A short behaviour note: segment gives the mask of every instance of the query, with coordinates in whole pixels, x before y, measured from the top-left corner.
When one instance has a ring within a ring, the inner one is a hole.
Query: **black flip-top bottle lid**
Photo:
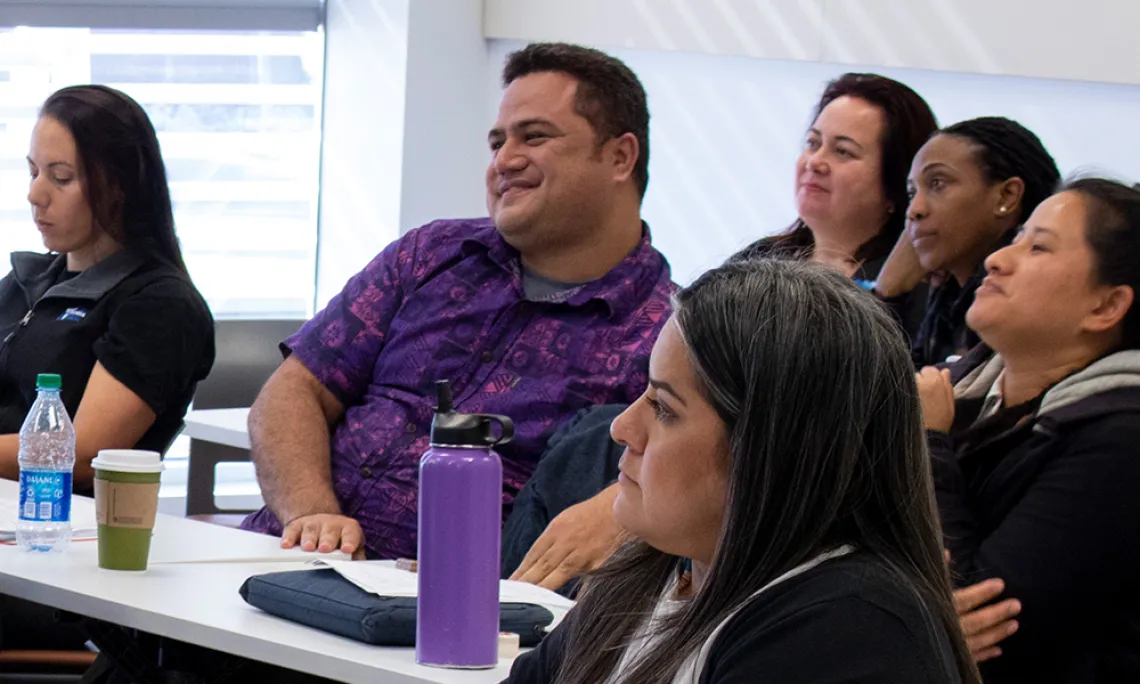
[[[450,386],[447,380],[436,381],[437,397],[437,410],[433,419],[431,430],[431,445],[440,446],[488,447],[506,443],[513,438],[514,429],[512,420],[505,416],[490,414],[465,414],[454,411]],[[500,425],[498,436],[494,435],[492,428],[496,423]]]

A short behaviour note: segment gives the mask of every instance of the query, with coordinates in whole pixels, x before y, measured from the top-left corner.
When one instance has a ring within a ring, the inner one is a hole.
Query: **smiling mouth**
[[[502,182],[498,185],[497,194],[500,198],[505,198],[520,194],[534,189],[538,187],[538,183],[533,183],[520,180]]]

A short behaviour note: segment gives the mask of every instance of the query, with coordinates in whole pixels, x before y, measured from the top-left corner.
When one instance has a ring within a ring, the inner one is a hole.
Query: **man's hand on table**
[[[361,560],[365,558],[364,536],[360,524],[352,518],[337,514],[312,514],[296,517],[285,526],[281,541],[281,548],[292,548],[299,544],[304,552],[312,552],[329,553],[338,549],[346,554],[350,554],[354,560]]]

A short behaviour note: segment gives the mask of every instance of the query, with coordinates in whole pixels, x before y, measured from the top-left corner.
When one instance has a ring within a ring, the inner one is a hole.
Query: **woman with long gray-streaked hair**
[[[649,389],[612,426],[613,437],[625,447],[614,515],[633,538],[587,579],[578,605],[539,648],[517,660],[508,683],[538,682],[564,684],[757,681],[925,683],[978,682],[978,676],[960,632],[942,549],[915,381],[907,349],[892,320],[871,295],[840,274],[818,265],[775,260],[732,262],[707,273],[676,296],[674,316],[665,327],[651,356]]]

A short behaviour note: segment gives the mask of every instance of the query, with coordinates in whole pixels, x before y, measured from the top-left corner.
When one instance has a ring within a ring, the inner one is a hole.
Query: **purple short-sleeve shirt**
[[[418,461],[428,448],[436,379],[452,383],[456,411],[508,415],[516,424],[514,441],[497,448],[502,458],[504,517],[517,493],[531,475],[550,435],[580,409],[597,404],[634,402],[646,386],[650,350],[669,314],[669,297],[674,289],[667,260],[651,245],[648,229],[637,247],[603,278],[577,287],[545,302],[524,298],[519,254],[500,237],[490,219],[436,221],[403,235],[349,281],[341,293],[282,345],[347,407],[343,421],[334,427],[331,439],[331,464],[335,493],[344,513],[361,522],[369,558],[415,557],[416,549]],[[283,525],[265,507],[245,520],[242,528],[280,535]]]

